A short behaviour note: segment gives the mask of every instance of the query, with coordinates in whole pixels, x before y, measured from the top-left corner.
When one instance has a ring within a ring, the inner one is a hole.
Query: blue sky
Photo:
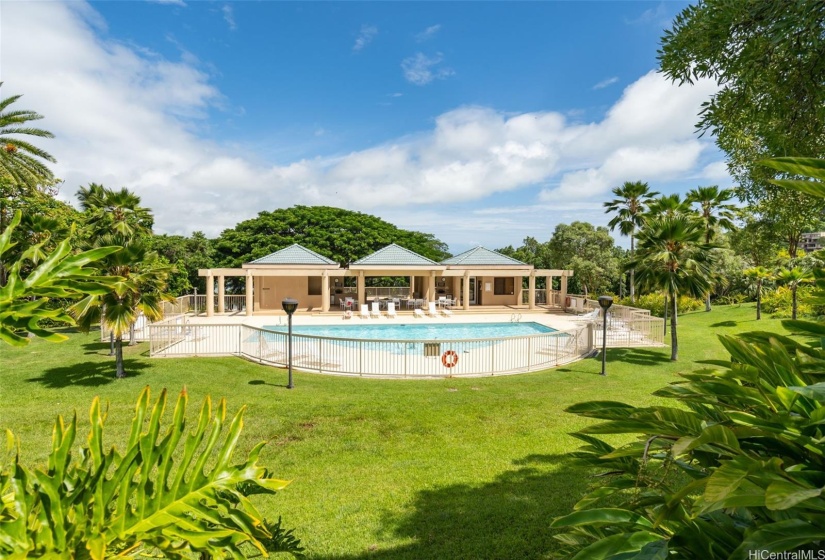
[[[601,203],[609,197],[609,189],[627,180],[647,180],[659,192],[683,192],[700,184],[729,184],[721,156],[708,139],[699,139],[692,130],[699,104],[716,89],[711,83],[679,88],[655,73],[659,36],[686,2],[449,2],[168,2],[4,3],[0,32],[0,77],[5,81],[3,94],[24,93],[20,105],[46,115],[42,124],[58,137],[44,146],[59,160],[56,171],[65,182],[61,195],[69,200],[79,185],[92,181],[134,189],[155,212],[158,231],[183,234],[199,229],[211,236],[258,212],[299,203],[332,205],[376,214],[400,226],[434,233],[457,252],[479,243],[492,248],[519,243],[527,234],[546,241],[557,223],[581,219],[604,225]],[[17,48],[33,35],[45,39],[29,49]]]

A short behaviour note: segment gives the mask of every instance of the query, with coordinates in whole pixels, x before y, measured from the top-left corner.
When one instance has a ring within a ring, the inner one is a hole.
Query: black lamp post
[[[609,296],[599,296],[598,302],[602,310],[603,316],[603,337],[602,360],[602,366],[601,375],[606,377],[606,341],[607,319],[607,311],[612,306],[613,298]]]
[[[292,315],[296,310],[299,302],[292,298],[287,298],[282,301],[282,307],[288,317],[288,382],[287,389],[293,389],[292,363]]]

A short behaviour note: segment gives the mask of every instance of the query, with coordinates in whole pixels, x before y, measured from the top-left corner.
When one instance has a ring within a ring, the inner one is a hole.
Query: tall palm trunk
[[[711,312],[711,294],[710,290],[706,293],[705,304],[705,312]],[[710,237],[711,239],[709,225],[705,236],[705,243],[708,244],[710,243]]]
[[[635,270],[631,267],[630,274],[630,295],[631,303],[635,303]],[[634,246],[635,237],[632,233],[630,237],[631,243],[631,260],[634,255],[635,244]]]
[[[792,319],[795,320],[797,319],[797,287],[795,284],[792,288]]]
[[[129,346],[133,346],[137,345],[137,344],[135,332],[136,325],[135,327],[135,322],[130,323],[130,339]]]
[[[115,340],[116,369],[116,377],[119,379],[126,377],[124,366],[123,357],[122,340],[122,336],[118,336]]]
[[[757,279],[757,290],[756,297],[757,295],[756,308],[756,319],[761,321],[761,285],[762,281]]]
[[[677,323],[678,298],[673,294],[671,297],[672,308],[671,313],[671,361],[677,361],[678,357]]]

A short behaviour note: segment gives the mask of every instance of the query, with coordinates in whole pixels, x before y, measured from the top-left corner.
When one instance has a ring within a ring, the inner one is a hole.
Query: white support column
[[[560,281],[560,293],[559,295],[561,308],[565,311],[567,310],[567,304],[566,300],[567,296],[567,276],[566,272],[563,272]]]
[[[436,299],[435,275],[435,271],[431,271],[428,284],[427,293],[426,297],[427,301],[435,301]]]
[[[457,302],[460,296],[461,290],[461,277],[452,277],[452,286],[451,291],[453,297]]]
[[[219,274],[218,279],[218,304],[217,313],[221,314],[225,313],[225,276]]]
[[[549,308],[553,302],[551,300],[552,296],[552,276],[547,276],[545,279],[545,305]]]
[[[328,312],[330,309],[330,287],[329,283],[330,279],[327,272],[325,270],[322,275],[322,304],[321,308],[322,312]]]
[[[360,305],[366,304],[365,293],[365,281],[364,270],[358,272],[359,274],[357,280],[357,298]]]
[[[210,270],[206,278],[206,309],[207,317],[210,317],[214,315],[214,277]]]
[[[470,294],[470,281],[469,272],[465,272],[463,279],[463,297],[462,295],[463,303],[463,310],[469,310]]]
[[[247,316],[252,316],[253,312],[253,280],[252,271],[248,269],[246,277],[246,292],[245,296],[246,302],[245,301],[246,313]]]
[[[410,279],[409,298],[412,299],[414,298],[415,290],[415,276],[413,275],[409,277],[411,278]]]
[[[523,286],[523,277],[519,276],[514,278],[514,286],[517,298],[516,301],[516,305],[521,305],[524,299],[523,296],[524,289]]]
[[[528,281],[528,304],[530,310],[534,310],[536,306],[536,283],[535,272],[531,271]]]

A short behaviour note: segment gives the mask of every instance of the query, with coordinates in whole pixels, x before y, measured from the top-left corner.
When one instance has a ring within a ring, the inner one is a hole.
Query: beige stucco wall
[[[490,276],[477,277],[477,282],[481,282],[480,296],[477,305],[514,305],[518,303],[519,287],[521,284],[521,276],[513,277],[514,285],[514,294],[495,295],[494,290],[495,288],[494,277]],[[490,291],[487,291],[487,284],[489,284]]]
[[[299,310],[306,310],[311,308],[320,309],[322,302],[322,295],[308,295],[308,277],[255,277],[254,306],[255,311],[276,310],[281,310],[283,298],[291,297],[299,301]]]

